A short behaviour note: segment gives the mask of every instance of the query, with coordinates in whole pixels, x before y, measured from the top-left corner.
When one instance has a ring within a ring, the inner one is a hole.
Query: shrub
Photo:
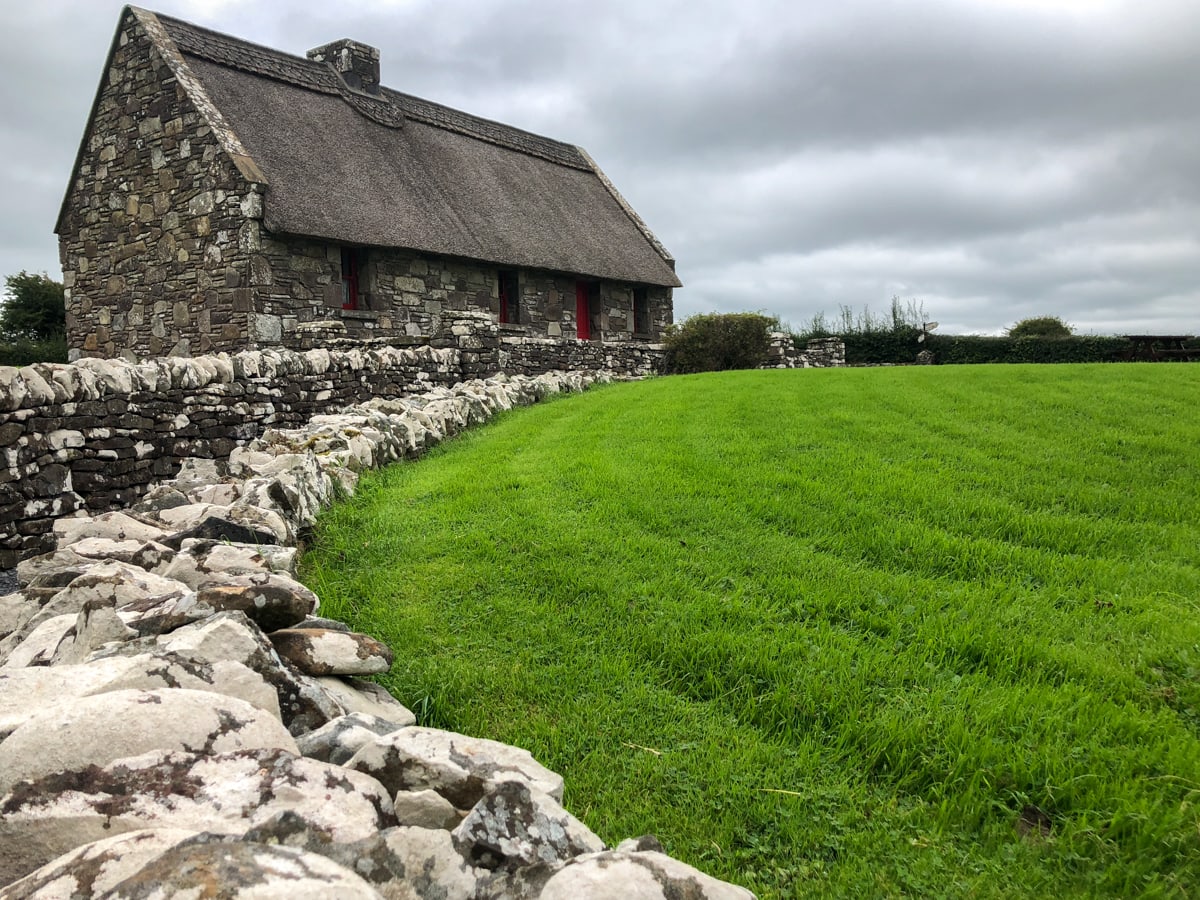
[[[670,373],[686,373],[756,368],[768,359],[769,333],[779,327],[777,319],[758,313],[733,313],[729,314],[700,314],[692,316],[669,329],[664,339],[666,346],[665,368]]]
[[[23,366],[36,363],[66,362],[68,354],[65,337],[60,334],[47,340],[39,341],[22,338],[9,342],[0,341],[0,366]]]
[[[1007,330],[1007,335],[1012,338],[1067,338],[1072,336],[1074,329],[1057,316],[1029,317],[1019,321]]]

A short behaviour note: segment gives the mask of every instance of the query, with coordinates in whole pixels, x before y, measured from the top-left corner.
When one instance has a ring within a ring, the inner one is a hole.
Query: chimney
[[[347,85],[351,88],[373,94],[378,93],[380,78],[380,53],[378,49],[350,39],[341,39],[308,51],[306,56],[311,60],[329,64],[340,74]]]

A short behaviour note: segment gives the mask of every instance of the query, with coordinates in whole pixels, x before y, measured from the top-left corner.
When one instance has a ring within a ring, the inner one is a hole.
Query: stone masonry
[[[72,360],[85,357],[143,359],[276,347],[299,349],[312,345],[313,331],[355,339],[426,343],[440,331],[447,312],[486,311],[512,337],[574,339],[578,336],[577,288],[586,288],[591,340],[600,343],[659,340],[672,319],[672,289],[478,261],[397,248],[356,246],[271,231],[268,225],[271,186],[156,15],[129,7],[122,18],[57,225],[67,304],[67,335]],[[500,294],[502,273],[517,289],[502,317]],[[352,260],[357,297],[346,303],[346,260]],[[635,295],[644,308],[635,316]]]
[[[252,308],[249,289],[250,255],[260,241],[261,187],[239,169],[177,78],[178,60],[163,59],[132,12],[126,14],[84,140],[75,181],[65,200],[60,228],[60,252],[66,294],[68,339],[74,357],[196,355],[244,346]]]

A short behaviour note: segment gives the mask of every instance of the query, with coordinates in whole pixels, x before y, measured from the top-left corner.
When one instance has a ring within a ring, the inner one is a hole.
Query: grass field
[[[303,573],[330,613],[389,642],[398,657],[384,683],[426,723],[521,745],[567,778],[566,806],[609,842],[650,831],[683,860],[768,896],[1198,896],[1200,890],[1200,366],[1131,364],[742,372],[669,378],[611,387],[517,411],[444,445],[424,460],[366,477],[357,496],[324,516]]]

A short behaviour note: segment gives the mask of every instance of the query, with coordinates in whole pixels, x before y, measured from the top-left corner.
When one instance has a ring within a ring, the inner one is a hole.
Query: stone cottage
[[[672,319],[672,288],[679,286],[672,257],[582,149],[382,87],[378,49],[342,39],[297,57],[130,6],[121,15],[56,226],[67,294],[67,330],[73,357],[189,355],[277,345],[298,347],[335,336],[413,342],[437,333],[443,316],[456,310],[489,311],[504,335],[615,342],[656,340]]]

